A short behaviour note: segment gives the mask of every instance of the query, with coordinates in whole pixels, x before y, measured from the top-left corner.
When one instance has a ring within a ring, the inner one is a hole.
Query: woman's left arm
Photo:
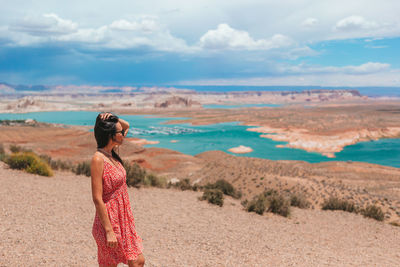
[[[129,123],[126,121],[120,118],[119,117],[119,121],[122,127],[125,132],[124,135],[126,136],[127,133],[129,128]]]

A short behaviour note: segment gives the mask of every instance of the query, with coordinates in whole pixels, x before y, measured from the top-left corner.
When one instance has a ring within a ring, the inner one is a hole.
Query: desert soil
[[[222,208],[198,200],[200,192],[148,188],[128,189],[138,232],[144,240],[144,253],[146,260],[146,266],[351,266],[397,266],[400,261],[400,228],[350,213],[294,209],[290,218],[284,218],[273,214],[259,215],[243,211],[238,200],[227,198]],[[0,266],[96,266],[96,245],[91,235],[91,229],[95,210],[91,198],[90,179],[67,172],[56,172],[54,177],[43,177],[9,169],[4,163],[0,162],[0,202],[2,203],[0,213]]]
[[[264,159],[245,157],[238,157],[219,151],[208,151],[195,156],[187,155],[172,150],[160,148],[145,148],[132,142],[132,138],[127,138],[119,150],[120,154],[124,160],[131,163],[135,162],[148,171],[167,178],[168,180],[173,178],[182,179],[188,178],[192,183],[197,182],[202,185],[221,179],[227,180],[237,189],[243,193],[242,199],[250,200],[256,195],[267,189],[273,189],[303,195],[310,201],[312,209],[320,209],[323,201],[331,197],[337,197],[354,203],[362,209],[371,204],[380,206],[385,214],[385,222],[400,223],[400,169],[373,164],[357,162],[339,162],[311,163],[300,161],[275,161]],[[32,150],[39,154],[45,154],[55,159],[76,163],[89,160],[95,151],[96,146],[93,136],[93,132],[89,132],[85,127],[74,127],[44,124],[36,124],[32,126],[1,126],[0,137],[0,142],[6,150],[13,144]]]

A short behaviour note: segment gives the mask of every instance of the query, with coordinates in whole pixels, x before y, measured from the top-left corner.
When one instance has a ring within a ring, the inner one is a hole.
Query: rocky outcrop
[[[8,104],[6,108],[6,110],[10,110],[13,112],[19,112],[24,111],[28,112],[29,111],[39,111],[43,109],[45,109],[51,106],[52,105],[47,104],[32,97],[24,97]]]
[[[169,98],[163,102],[159,103],[155,103],[154,106],[156,108],[172,108],[170,107],[179,108],[197,107],[201,107],[201,105],[199,102],[191,100],[192,99],[176,96],[172,96],[174,97]]]

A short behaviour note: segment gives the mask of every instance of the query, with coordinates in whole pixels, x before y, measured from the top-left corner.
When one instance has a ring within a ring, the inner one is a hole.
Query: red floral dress
[[[98,263],[102,265],[115,265],[119,263],[127,264],[127,260],[135,260],[138,255],[142,253],[142,239],[136,234],[134,219],[131,209],[126,182],[126,171],[120,162],[117,163],[118,167],[104,159],[103,178],[103,193],[102,197],[105,204],[110,221],[117,239],[118,246],[111,248],[107,246],[105,230],[101,223],[99,216],[96,212],[92,230],[92,233],[98,247]]]

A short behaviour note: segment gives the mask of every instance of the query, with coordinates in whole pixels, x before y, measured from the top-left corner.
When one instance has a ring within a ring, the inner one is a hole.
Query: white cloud
[[[351,66],[353,65],[340,67],[330,66],[314,66],[300,65],[296,66],[280,67],[279,70],[280,72],[288,74],[320,74],[329,73],[334,74],[338,73],[358,75],[362,75],[381,72],[386,71],[390,69],[390,64],[385,63],[373,62],[369,62],[356,66]]]
[[[308,28],[310,28],[317,25],[318,23],[318,19],[310,17],[306,19],[302,22],[302,26]]]
[[[13,25],[8,28],[12,31],[22,32],[30,35],[37,36],[43,36],[60,35],[69,34],[74,32],[78,29],[78,24],[71,21],[60,18],[58,15],[52,13],[46,14],[40,17],[27,17]]]
[[[364,18],[361,16],[357,16],[353,15],[342,19],[337,22],[334,28],[335,30],[340,31],[347,31],[364,30],[375,29],[379,27],[378,23],[377,23],[373,21],[368,21]]]
[[[301,47],[296,47],[286,52],[283,57],[289,59],[293,60],[297,59],[301,57],[306,57],[315,56],[319,54],[321,54],[307,46],[299,46]]]
[[[38,19],[26,19],[19,23],[8,28],[0,28],[0,37],[7,39],[11,39],[14,45],[24,46],[51,41],[64,42],[72,42],[98,48],[127,49],[142,47],[147,47],[159,51],[170,51],[189,52],[194,51],[199,48],[193,47],[189,47],[184,40],[173,36],[163,25],[159,24],[156,17],[142,16],[136,19],[127,20],[123,19],[117,20],[108,25],[103,25],[97,28],[79,27],[77,23],[61,18],[55,14],[46,14]]]
[[[382,17],[376,20],[370,19],[366,19],[365,17],[356,15],[352,15],[341,19],[337,21],[333,27],[331,32],[327,39],[331,40],[340,39],[368,38],[375,40],[387,37],[400,37],[400,20],[390,20],[385,17]]]
[[[144,14],[151,14],[159,18],[161,24],[166,26],[174,36],[178,36],[190,42],[196,42],[200,36],[220,23],[225,23],[247,32],[255,39],[263,37],[258,36],[273,36],[276,32],[289,36],[297,43],[347,38],[370,37],[389,37],[400,36],[400,20],[398,15],[400,8],[400,0],[370,0],[356,1],[342,0],[328,1],[306,0],[297,1],[289,0],[274,1],[270,0],[213,0],[191,1],[171,0],[167,1],[153,0],[146,0],[146,5],[139,1],[122,0],[108,1],[86,0],[87,1],[69,0],[67,6],[59,1],[50,0],[32,1],[14,0],[2,5],[2,15],[0,19],[0,25],[11,25],[14,20],[27,15],[35,17],[39,14],[53,13],[63,18],[68,18],[80,24],[80,28],[98,28],[113,21],[121,21],[113,25],[121,30],[135,28],[141,25],[132,24],[132,17],[136,18]],[[379,27],[372,31],[375,24]],[[244,14],[251,14],[251,16],[244,16]],[[23,27],[26,31],[30,27]],[[382,26],[386,30],[379,30]]]
[[[107,26],[102,26],[96,29],[88,28],[79,29],[74,33],[57,37],[54,37],[55,40],[67,42],[71,42],[92,43],[94,44],[99,43],[106,43],[108,28]]]
[[[151,18],[144,18],[139,21],[130,21],[123,19],[115,21],[110,25],[110,29],[114,30],[129,31],[138,31],[146,33],[151,33],[160,30],[160,26],[156,20]]]
[[[181,81],[175,84],[182,85],[233,85],[238,86],[243,85],[250,86],[248,85],[259,86],[314,86],[333,86],[337,87],[344,86],[383,86],[400,87],[400,69],[398,69],[380,73],[372,73],[364,75],[359,75],[339,73],[314,74],[292,75],[269,76],[261,77],[226,79],[196,80]]]
[[[267,50],[275,48],[285,47],[291,45],[292,41],[289,37],[279,34],[275,34],[269,39],[265,39],[255,40],[250,36],[248,32],[234,29],[227,24],[223,23],[218,25],[217,29],[207,31],[200,39],[200,46],[206,49],[221,50],[225,49],[242,50]]]

